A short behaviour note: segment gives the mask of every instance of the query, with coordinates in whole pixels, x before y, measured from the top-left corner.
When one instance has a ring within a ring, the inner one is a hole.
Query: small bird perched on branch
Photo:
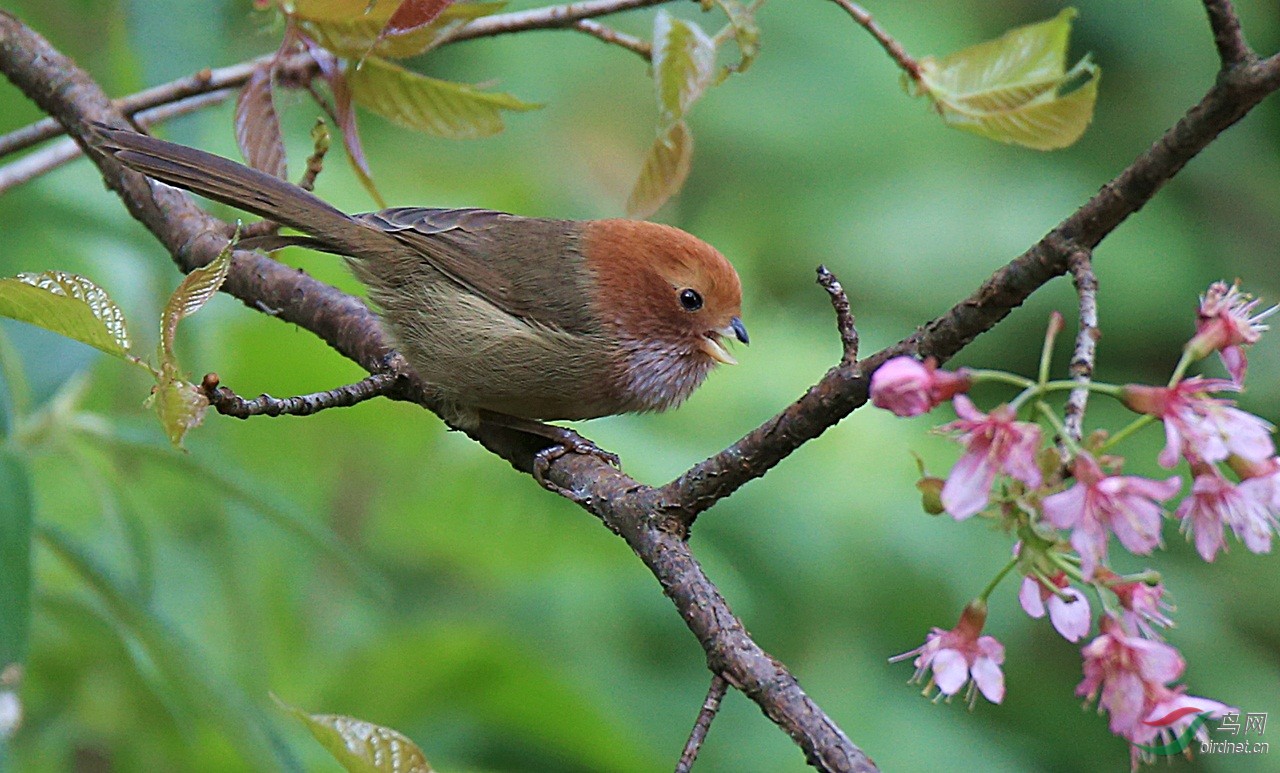
[[[539,423],[543,420],[580,419],[671,408],[687,398],[717,362],[734,364],[723,339],[750,340],[740,317],[741,285],[735,269],[716,249],[690,234],[671,226],[620,219],[577,221],[522,217],[488,210],[402,207],[349,216],[298,186],[224,158],[127,130],[94,124],[89,140],[96,148],[142,174],[300,230],[305,236],[269,236],[244,241],[242,247],[272,249],[295,244],[344,256],[378,308],[385,330],[414,371],[437,392],[443,418],[458,429],[471,429],[485,421],[544,436],[578,452],[586,441],[568,430]]]

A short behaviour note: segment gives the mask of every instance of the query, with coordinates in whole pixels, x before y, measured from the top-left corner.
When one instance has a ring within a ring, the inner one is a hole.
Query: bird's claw
[[[546,478],[552,462],[570,453],[593,456],[616,468],[620,468],[620,459],[616,454],[603,450],[593,442],[583,437],[573,430],[561,427],[554,427],[557,431],[553,439],[555,444],[542,449],[534,455],[533,476],[540,485],[549,490],[580,504],[584,501],[586,497],[556,484]]]

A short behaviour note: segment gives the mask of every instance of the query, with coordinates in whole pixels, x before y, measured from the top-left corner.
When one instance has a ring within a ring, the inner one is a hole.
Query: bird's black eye
[[[679,295],[679,299],[682,306],[686,311],[693,312],[697,311],[702,308],[704,302],[701,294],[692,288],[687,288],[680,291]]]

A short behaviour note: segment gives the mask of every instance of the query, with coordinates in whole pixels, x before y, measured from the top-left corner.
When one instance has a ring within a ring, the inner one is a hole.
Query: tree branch
[[[177,102],[196,95],[242,85],[259,64],[271,60],[274,54],[228,67],[213,70],[205,69],[193,75],[138,92],[115,101],[116,108],[126,115],[131,116],[141,111],[167,104]],[[51,116],[0,137],[0,158],[7,155],[64,133],[63,127]],[[298,57],[296,65],[308,58]]]
[[[1091,248],[1146,202],[1188,161],[1280,85],[1280,64],[1275,60],[1246,61],[1223,72],[1201,102],[1123,172],[1031,249],[992,275],[973,295],[907,338],[854,366],[845,363],[832,369],[797,402],[730,447],[658,490],[642,485],[593,456],[569,454],[553,463],[547,476],[623,538],[651,570],[705,650],[709,668],[748,696],[803,749],[810,763],[826,771],[874,771],[874,765],[813,702],[788,671],[755,643],[689,551],[684,521],[766,471],[866,401],[867,378],[878,365],[898,353],[912,353],[945,361],[1023,302],[1037,288],[1066,271],[1070,254]],[[386,370],[391,353],[374,316],[361,302],[263,256],[239,251],[224,289],[247,303],[312,331],[344,355],[372,371]],[[10,15],[0,11],[0,69],[34,101],[78,135],[87,120],[122,125],[122,116],[87,75]],[[151,230],[185,271],[211,260],[227,242],[231,227],[202,213],[186,195],[121,168],[115,162],[95,155],[94,161],[133,216]],[[616,10],[652,4],[661,0],[592,0],[558,8],[566,17],[547,16],[547,9],[503,16],[534,19],[500,29],[491,17],[464,27],[459,38],[565,25],[605,8]],[[530,471],[534,453],[547,445],[544,439],[484,424],[471,435],[519,469]],[[408,377],[397,382],[389,396],[432,406],[430,391]]]
[[[470,22],[441,40],[439,45],[465,40],[539,29],[557,29],[573,26],[577,21],[665,3],[673,0],[585,0],[578,2],[482,17]]]
[[[1230,0],[1203,0],[1223,69],[1227,69],[1249,61],[1256,60],[1256,56],[1249,46],[1243,35],[1239,18]]]
[[[1089,382],[1093,376],[1097,342],[1099,335],[1097,304],[1097,280],[1092,268],[1091,253],[1086,250],[1079,250],[1071,256],[1068,262],[1078,294],[1079,320],[1075,349],[1069,368],[1072,379],[1081,384]],[[1064,422],[1068,435],[1078,444],[1082,440],[1084,415],[1089,393],[1087,388],[1082,387],[1071,391],[1066,404]]]
[[[977,291],[905,339],[862,360],[857,366],[835,366],[797,401],[728,448],[697,465],[661,489],[664,507],[688,520],[767,471],[866,402],[869,376],[885,361],[902,353],[935,358],[942,364],[1020,305],[1037,289],[1067,271],[1067,259],[1078,249],[1092,249],[1124,220],[1147,203],[1161,187],[1219,135],[1280,86],[1280,57],[1276,56],[1225,71],[1204,97],[1175,125],[1094,196],[1035,245],[989,277]]]
[[[865,9],[850,0],[831,0],[848,13],[858,24],[866,29],[881,45],[898,66],[914,81],[919,81],[921,76],[919,63],[907,53],[904,47],[881,27]]]
[[[706,698],[693,726],[688,740],[675,768],[675,773],[686,773],[690,772],[729,685],[727,681],[719,674],[713,674]]]
[[[593,36],[606,43],[618,45],[635,53],[647,61],[652,61],[652,46],[648,42],[589,19],[583,19],[574,23],[572,27],[577,30]]]
[[[55,144],[23,157],[0,168],[0,195],[15,187],[62,166],[81,155],[81,148],[72,139],[65,139]],[[136,113],[133,118],[138,125],[146,127],[183,115],[191,113],[226,100],[234,93],[230,88],[193,96]]]
[[[284,398],[275,398],[265,394],[247,401],[228,388],[221,386],[217,375],[213,373],[207,374],[202,381],[201,388],[211,405],[221,414],[243,419],[253,416],[308,415],[330,408],[352,406],[364,401],[391,393],[399,374],[391,372],[378,372],[358,382],[322,392]]]
[[[801,747],[810,763],[824,771],[876,771],[874,764],[807,695],[786,668],[757,645],[690,552],[682,530],[668,528],[655,490],[639,483],[592,455],[568,454],[554,462],[546,476],[626,540],[657,579],[705,650],[709,666],[749,697]],[[248,305],[310,330],[340,353],[373,372],[400,370],[375,317],[361,301],[262,255],[238,250],[223,289]],[[46,112],[56,117],[80,143],[87,125],[94,121],[123,126],[123,117],[87,74],[10,14],[0,11],[0,71]],[[132,216],[154,233],[184,272],[212,260],[224,246],[234,229],[202,212],[187,194],[149,180],[94,152],[89,155]],[[468,434],[518,469],[531,473],[535,454],[548,445],[547,439],[484,423]],[[429,407],[435,403],[429,389],[411,376],[398,379],[388,396]]]
[[[825,265],[820,265],[817,270],[818,282],[829,294],[837,319],[837,325],[843,348],[842,365],[854,365],[857,361],[859,346],[859,336],[847,296],[841,284]]]

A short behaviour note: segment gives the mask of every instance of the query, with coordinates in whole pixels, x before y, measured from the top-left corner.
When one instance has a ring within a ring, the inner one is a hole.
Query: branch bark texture
[[[697,515],[767,471],[867,401],[868,376],[889,357],[909,353],[945,361],[1001,320],[1038,288],[1067,271],[1070,255],[1093,248],[1131,214],[1140,209],[1187,162],[1280,85],[1280,62],[1275,58],[1260,60],[1246,49],[1228,2],[1205,2],[1224,65],[1215,84],[1183,118],[1085,204],[1024,253],[999,270],[968,297],[903,340],[857,363],[847,357],[788,407],[724,451],[700,463],[661,489],[645,486],[593,456],[569,454],[554,462],[546,476],[626,541],[658,581],[704,649],[709,668],[757,703],[767,716],[794,739],[812,765],[824,771],[873,771],[874,764],[803,690],[788,670],[755,642],[689,550],[688,531]],[[224,289],[250,306],[309,330],[371,372],[399,375],[388,396],[432,407],[432,394],[406,371],[388,345],[375,317],[361,301],[263,256],[239,251]],[[13,16],[0,11],[0,70],[78,141],[88,121],[124,126],[124,117],[89,76]],[[185,272],[213,259],[231,235],[231,226],[202,212],[187,195],[156,183],[91,153],[109,187],[118,194],[131,215],[150,230]],[[589,0],[568,5],[490,17],[468,24],[452,40],[549,27],[563,27],[601,14],[656,4],[663,0]],[[532,471],[534,455],[547,441],[507,429],[485,426],[471,435],[520,470]]]

